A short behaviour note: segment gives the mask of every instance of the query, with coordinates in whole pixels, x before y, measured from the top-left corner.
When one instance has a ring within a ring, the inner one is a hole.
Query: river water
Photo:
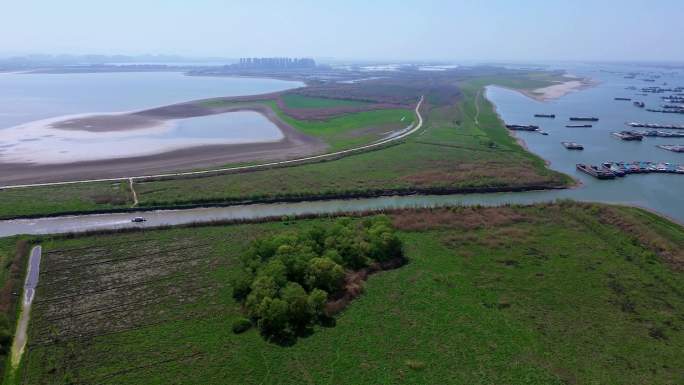
[[[665,103],[660,97],[671,93],[638,95],[639,91],[625,89],[658,86],[666,88],[684,86],[684,73],[656,68],[642,67],[611,66],[581,66],[571,69],[574,74],[589,77],[598,82],[597,86],[569,94],[553,101],[539,102],[513,91],[496,87],[488,87],[487,98],[495,104],[500,115],[506,123],[538,125],[550,135],[545,136],[532,132],[515,132],[516,136],[525,142],[529,150],[550,162],[551,168],[570,175],[582,182],[582,188],[553,192],[554,197],[579,200],[608,202],[635,205],[652,209],[684,223],[684,175],[666,174],[638,174],[612,180],[598,180],[576,170],[576,163],[598,164],[608,161],[652,161],[684,164],[684,153],[676,153],[656,148],[660,144],[684,144],[684,138],[646,138],[641,142],[626,142],[612,136],[611,132],[629,129],[624,123],[634,121],[667,124],[684,124],[684,114],[665,114],[649,112],[633,105],[632,101],[615,101],[614,97],[624,97],[645,102],[647,108],[658,108]],[[561,141],[574,141],[584,145],[584,151],[568,151],[561,145]],[[600,118],[600,122],[569,122],[569,116],[594,116]],[[569,123],[593,123],[593,128],[565,128]],[[534,118],[536,113],[556,114],[556,119]],[[629,72],[641,72],[633,79],[624,79]],[[658,76],[657,82],[647,82],[641,79]]]
[[[614,102],[613,97],[631,97],[643,100],[650,106],[659,106],[659,96],[634,96],[635,91],[624,90],[630,86],[642,87],[654,85],[638,79],[624,79],[625,73],[635,71],[659,75],[659,84],[684,85],[682,74],[656,68],[612,67],[582,67],[573,69],[575,74],[590,77],[600,82],[597,86],[571,94],[550,102],[540,103],[515,92],[495,87],[488,88],[487,97],[495,103],[502,118],[509,123],[538,124],[550,134],[546,136],[533,133],[518,133],[530,150],[548,160],[551,168],[569,174],[582,182],[582,186],[574,189],[516,193],[477,194],[434,196],[412,196],[270,204],[243,205],[226,207],[116,214],[86,215],[82,216],[0,221],[0,236],[73,232],[90,230],[132,227],[152,227],[218,220],[249,219],[292,215],[337,213],[341,212],[452,205],[483,205],[492,206],[510,203],[527,204],[565,199],[633,205],[644,207],[661,213],[679,222],[684,222],[684,175],[632,175],[611,181],[599,181],[577,172],[574,165],[579,162],[596,163],[605,161],[636,160],[663,161],[684,163],[684,154],[672,153],[656,148],[654,144],[684,144],[684,141],[647,138],[641,143],[622,142],[612,137],[611,132],[625,129],[624,122],[636,120],[655,123],[684,124],[684,115],[650,113],[633,106],[631,102]],[[593,128],[566,128],[567,118],[575,115],[593,115],[601,119]],[[567,140],[576,141],[586,145],[584,152],[570,152],[559,143]],[[556,113],[557,119],[539,119],[532,117],[536,113]],[[133,216],[143,216],[148,220],[142,224],[130,222]]]

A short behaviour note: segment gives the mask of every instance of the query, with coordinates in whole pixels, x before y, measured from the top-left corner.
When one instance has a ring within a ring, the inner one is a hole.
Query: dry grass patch
[[[397,213],[391,215],[393,223],[397,229],[411,231],[422,231],[430,229],[447,228],[455,228],[459,229],[470,230],[488,227],[496,227],[511,224],[532,221],[529,216],[513,208],[507,207],[460,207],[456,208],[444,208],[425,210],[407,210]]]

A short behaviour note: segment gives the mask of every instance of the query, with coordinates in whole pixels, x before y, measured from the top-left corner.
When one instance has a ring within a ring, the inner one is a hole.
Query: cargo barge
[[[506,126],[509,130],[524,131],[537,131],[539,130],[539,126],[533,125],[525,125],[511,124],[507,124]]]
[[[569,120],[572,121],[599,121],[599,118],[593,117],[570,117]]]
[[[662,129],[679,129],[684,130],[684,125],[665,124],[649,123],[633,122],[626,123],[626,126],[627,125],[634,128],[641,128]]]
[[[561,143],[566,149],[571,150],[584,150],[584,146],[575,142],[561,142]]]
[[[658,148],[673,152],[680,153],[684,153],[684,145],[657,145]]]
[[[650,130],[648,131],[632,131],[634,132],[645,137],[656,137],[675,138],[679,138],[684,137],[684,132],[678,131],[680,132],[673,132],[654,130]]]
[[[576,168],[580,171],[592,176],[598,179],[615,179],[615,174],[609,171],[604,170],[595,166],[584,164],[576,164]]]
[[[627,141],[642,141],[644,136],[634,131],[621,131],[619,132],[613,132],[612,135],[617,137],[622,140]]]

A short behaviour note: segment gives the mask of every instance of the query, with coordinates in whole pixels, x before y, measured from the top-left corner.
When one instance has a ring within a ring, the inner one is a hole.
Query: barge
[[[634,131],[621,131],[619,132],[613,132],[612,135],[617,137],[622,140],[627,141],[642,141],[644,136]]]
[[[543,118],[554,118],[557,116],[554,114],[534,114],[534,117]]]
[[[506,126],[509,130],[526,131],[537,131],[539,130],[539,126],[533,125],[525,125],[511,124],[507,124]]]
[[[615,174],[611,172],[595,166],[584,164],[576,164],[576,168],[580,171],[592,176],[598,179],[615,179]]]
[[[615,97],[614,100],[617,101],[629,101],[633,100],[631,98],[621,97]]]
[[[649,123],[633,122],[629,122],[631,123],[625,123],[629,126],[635,128],[641,128],[662,129],[679,129],[684,130],[684,125],[665,124]]]
[[[561,143],[566,149],[571,150],[584,150],[584,146],[575,142],[561,142]]]
[[[679,131],[677,132],[672,132],[656,130],[651,130],[647,131],[632,131],[639,134],[645,137],[656,137],[675,138],[679,138],[684,137],[684,132]]]
[[[657,145],[658,148],[678,153],[684,153],[684,145]]]
[[[570,124],[565,126],[565,127],[570,128],[590,128],[594,126],[590,124]]]
[[[599,118],[593,117],[570,117],[569,120],[572,121],[599,121]]]

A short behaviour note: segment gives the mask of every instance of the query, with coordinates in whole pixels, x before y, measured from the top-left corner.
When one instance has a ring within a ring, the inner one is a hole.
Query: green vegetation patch
[[[393,132],[407,127],[412,124],[415,118],[414,111],[407,109],[387,109],[350,113],[324,120],[300,120],[291,117],[277,107],[276,102],[269,102],[270,106],[276,111],[281,119],[296,129],[308,135],[319,137],[331,146],[330,152],[362,145],[379,139]]]
[[[314,97],[305,96],[303,95],[286,93],[281,97],[286,107],[293,109],[324,109],[346,107],[361,107],[371,105],[372,103],[363,101]]]
[[[388,213],[408,262],[400,268],[371,275],[363,285],[363,293],[335,317],[335,326],[315,325],[312,333],[289,347],[270,343],[254,328],[235,334],[233,330],[245,318],[243,305],[233,298],[236,286],[231,283],[243,274],[242,260],[259,242],[338,226],[337,220],[327,218],[225,226],[166,229],[43,241],[45,253],[32,318],[28,351],[18,377],[23,384],[56,384],[68,379],[76,383],[120,384],[290,384],[313,383],[354,384],[398,383],[403,384],[447,383],[452,384],[504,383],[511,384],[673,384],[682,382],[681,355],[684,345],[684,281],[672,260],[684,260],[683,228],[635,209],[568,202],[521,207],[434,209]],[[363,226],[364,218],[352,218],[351,226]]]
[[[306,231],[287,233],[255,241],[250,249],[241,257],[242,273],[233,282],[233,297],[243,305],[247,314],[259,328],[262,335],[270,340],[282,343],[292,343],[297,336],[306,335],[313,324],[329,322],[330,317],[356,295],[366,269],[372,264],[378,266],[395,266],[403,262],[402,243],[394,233],[388,218],[380,216],[355,223],[348,218],[340,219],[331,225],[315,227]],[[234,326],[234,332],[240,333],[246,331],[246,325],[243,319],[238,319]]]
[[[95,182],[81,184],[10,189],[0,189],[0,219],[9,217],[27,215],[48,215],[58,213],[76,212],[111,209],[128,207],[132,202],[132,196],[127,182]]]

